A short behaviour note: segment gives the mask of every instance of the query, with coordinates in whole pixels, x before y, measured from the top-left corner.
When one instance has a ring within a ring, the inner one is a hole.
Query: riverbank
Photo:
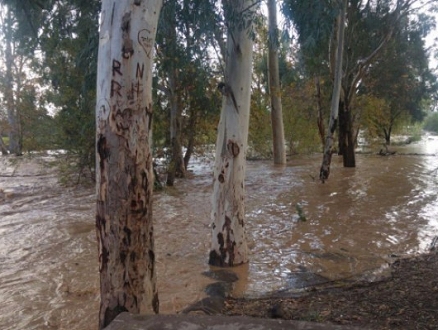
[[[391,272],[387,278],[374,283],[362,282],[353,283],[347,286],[336,286],[335,282],[331,287],[314,291],[310,289],[308,293],[298,298],[293,298],[279,295],[275,297],[260,299],[237,299],[229,298],[225,300],[225,305],[222,313],[226,315],[241,315],[265,318],[276,318],[290,320],[310,321],[375,329],[438,329],[438,253],[434,251],[429,253],[415,257],[398,259],[390,267]]]

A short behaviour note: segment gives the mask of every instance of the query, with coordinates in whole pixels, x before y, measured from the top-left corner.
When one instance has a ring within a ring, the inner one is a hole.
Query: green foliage
[[[293,24],[298,34],[298,42],[300,46],[299,53],[300,61],[305,64],[307,75],[318,74],[316,75],[328,74],[327,57],[329,50],[329,44],[335,20],[339,10],[332,2],[313,0],[304,1],[300,0],[284,0],[282,10],[284,14]]]
[[[269,100],[265,98],[266,95],[259,89],[254,89],[251,101],[251,110],[249,128],[248,145],[249,149],[248,154],[248,158],[256,158],[267,159],[272,156],[272,132],[270,122],[271,122],[268,104]]]
[[[0,51],[0,55],[4,57],[4,61],[0,61],[0,92],[4,97],[0,99],[0,108],[4,113],[0,114],[4,119],[0,125],[2,133],[7,134],[14,126],[20,149],[16,152],[52,149],[54,145],[53,137],[56,130],[53,120],[44,108],[41,102],[41,79],[35,76],[35,72],[31,72],[33,68],[34,49],[37,45],[34,37],[34,31],[30,29],[31,25],[39,21],[40,17],[32,5],[27,10],[26,16],[34,21],[20,21],[23,17],[22,8],[16,7],[17,3],[9,3],[3,22],[3,40],[5,47]]]
[[[154,92],[155,108],[153,128],[154,148],[160,150],[170,147],[170,113],[173,102],[176,102],[181,120],[182,144],[186,147],[193,146],[197,151],[201,151],[204,145],[215,143],[217,125],[221,101],[221,96],[216,87],[218,82],[213,71],[215,67],[220,67],[219,63],[212,61],[209,50],[215,37],[215,32],[219,28],[217,24],[221,19],[214,8],[215,4],[213,1],[198,0],[192,1],[177,1],[173,0],[165,3],[161,13],[157,35],[156,73],[157,77],[154,81]]]
[[[55,136],[56,138],[58,128],[55,124],[53,117],[49,116],[46,109],[41,106],[37,106],[38,103],[35,89],[31,86],[27,86],[27,88],[22,90],[20,94],[21,94],[16,107],[19,109],[22,135],[23,151],[39,151],[52,149],[56,147]]]
[[[362,114],[359,124],[361,128],[365,133],[365,137],[367,141],[372,141],[377,139],[384,138],[384,129],[390,125],[390,108],[384,99],[380,99],[371,95],[372,96],[363,95],[359,95],[354,101],[353,106],[356,110],[358,112]]]
[[[421,129],[417,129],[417,128],[421,128],[421,124],[420,126],[417,122],[415,125],[414,123],[414,129],[412,130],[408,141],[409,143],[421,141],[423,133]]]
[[[316,103],[314,97],[313,81],[309,80],[302,84],[292,84],[286,88],[283,94],[283,109],[285,136],[289,149],[290,154],[302,153],[321,152],[321,140],[319,136],[317,124],[317,112]]]
[[[48,106],[56,107],[57,111],[54,120],[59,130],[55,132],[56,147],[67,151],[69,160],[65,165],[64,173],[68,176],[72,174],[78,176],[77,182],[83,175],[93,178],[95,158],[95,117],[94,112],[95,106],[98,40],[98,21],[100,6],[100,1],[89,1],[85,2],[79,0],[72,2],[63,2],[53,7],[46,14],[46,19],[49,23],[43,26],[43,32],[40,40],[43,51],[43,58],[39,64],[41,74],[46,84],[52,85],[46,92],[43,99]]]
[[[433,112],[427,116],[424,122],[424,130],[438,134],[438,112]]]

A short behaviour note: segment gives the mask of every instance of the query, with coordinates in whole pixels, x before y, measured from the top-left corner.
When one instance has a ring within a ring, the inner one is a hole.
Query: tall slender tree
[[[219,84],[218,88],[223,96],[221,117],[218,128],[214,172],[212,204],[212,245],[209,257],[209,264],[219,266],[232,266],[248,262],[248,258],[245,228],[244,196],[245,192],[244,183],[246,165],[245,160],[247,145],[250,108],[253,42],[251,32],[253,17],[253,11],[256,4],[254,0],[222,0],[227,32],[227,44],[224,81]]]
[[[14,18],[11,9],[6,7],[6,14],[3,22],[5,49],[4,48],[5,60],[5,79],[4,83],[5,105],[7,109],[7,115],[9,126],[9,152],[18,155],[22,155],[22,138],[19,112],[16,106],[16,87],[14,90],[14,77],[13,73],[14,59],[14,51],[15,47],[13,25],[14,27]]]
[[[162,11],[161,24],[161,47],[163,55],[162,65],[164,73],[164,79],[165,83],[160,89],[166,93],[169,112],[169,124],[170,150],[168,163],[166,185],[173,186],[176,177],[185,177],[185,171],[182,150],[182,91],[180,78],[181,64],[185,62],[182,58],[183,52],[181,51],[178,32],[178,17],[177,13],[181,10],[180,4],[178,0],[170,0],[165,3]]]
[[[354,125],[356,118],[360,117],[357,111],[353,107],[353,101],[366,77],[375,69],[375,64],[382,52],[398,31],[403,18],[408,16],[417,11],[422,2],[418,0],[401,0],[395,1],[383,0],[371,1],[349,0],[346,12],[345,29],[345,43],[343,52],[342,79],[338,113],[338,151],[343,157],[344,167],[356,167],[355,150],[357,129]],[[333,75],[336,71],[333,53],[333,43],[328,43],[329,35],[336,35],[330,27],[337,4],[341,1],[324,2],[313,0],[300,1],[296,0],[285,0],[286,13],[291,17],[298,31],[301,46],[305,49],[326,49],[326,52],[330,57],[320,61],[322,65],[328,65]],[[330,167],[324,166],[320,172],[320,176],[323,181],[328,177]]]
[[[184,177],[187,165],[194,148],[196,137],[202,134],[196,128],[201,110],[198,105],[211,95],[211,89],[210,85],[213,78],[210,47],[213,38],[214,24],[216,14],[214,0],[171,0],[164,3],[159,25],[160,26],[157,37],[157,87],[160,91],[158,95],[162,100],[159,104],[163,109],[160,116],[166,115],[163,124],[169,128],[165,138],[168,151],[167,185],[173,185],[176,177]],[[182,157],[182,150],[183,144],[186,148],[186,154]]]
[[[331,104],[330,116],[327,135],[326,136],[323,155],[323,159],[320,171],[320,180],[323,182],[329,178],[330,170],[334,134],[338,120],[339,102],[340,98],[343,69],[343,56],[344,46],[346,10],[348,2],[347,0],[343,0],[339,12],[337,19],[335,38],[333,43],[336,47],[334,71],[334,80]]]
[[[268,60],[269,90],[271,103],[271,119],[273,139],[273,148],[274,164],[286,164],[286,154],[283,119],[281,97],[281,93],[278,58],[279,56],[278,49],[279,39],[277,23],[277,11],[276,0],[268,0],[268,23],[269,21]]]
[[[96,225],[98,245],[101,300],[99,318],[99,329],[105,328],[120,312],[127,311],[134,313],[158,313],[159,304],[156,286],[154,242],[152,219],[152,194],[154,181],[150,145],[150,131],[152,119],[152,95],[151,91],[152,79],[153,50],[162,0],[105,0],[102,4],[98,66],[96,116],[96,128],[97,158],[96,162],[97,190],[97,202]]]

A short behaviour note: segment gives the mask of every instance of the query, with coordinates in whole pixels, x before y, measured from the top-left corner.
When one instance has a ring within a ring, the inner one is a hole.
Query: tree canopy
[[[100,8],[100,1],[26,1],[2,0],[1,5],[9,10],[13,21],[10,40],[14,54],[15,63],[23,63],[21,71],[15,65],[11,78],[24,150],[55,148],[67,150],[75,159],[72,170],[92,178],[94,174],[94,113],[97,51]],[[435,77],[428,66],[428,55],[434,50],[426,48],[424,40],[436,24],[429,12],[419,10],[421,2],[416,0],[401,0],[394,3],[388,0],[370,1],[350,0],[346,15],[346,38],[341,95],[351,111],[353,138],[360,130],[379,131],[378,135],[385,139],[392,123],[423,119],[436,94]],[[242,20],[232,20],[236,13],[230,12],[228,23],[224,22],[224,11],[213,1],[165,0],[158,30],[154,74],[154,103],[157,110],[154,120],[154,151],[160,155],[171,146],[170,122],[171,94],[180,118],[181,147],[185,147],[184,164],[186,168],[192,153],[214,142],[220,105],[220,95],[215,86],[224,79],[225,33],[228,24],[240,24]],[[284,105],[285,133],[289,153],[321,149],[318,135],[324,134],[322,120],[327,121],[333,78],[333,33],[340,2],[312,0],[301,1],[285,0],[282,4],[282,11],[293,29],[283,26],[278,50],[280,79]],[[272,146],[271,128],[265,124],[269,119],[267,60],[267,19],[258,18],[250,32],[255,41],[252,107],[249,144],[254,157],[270,157]],[[7,70],[3,59],[0,72],[2,103],[0,126],[3,145],[8,145],[11,126],[8,119],[5,92]],[[372,108],[364,105],[375,102],[385,106]],[[385,127],[376,128],[376,122],[385,123]]]

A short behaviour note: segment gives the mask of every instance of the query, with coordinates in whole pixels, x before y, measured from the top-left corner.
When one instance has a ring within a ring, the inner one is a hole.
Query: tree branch
[[[252,10],[250,9],[262,3],[263,1],[264,0],[259,0],[257,1],[256,1],[252,4],[250,5],[246,8],[242,10],[239,14],[242,14],[247,11]]]

